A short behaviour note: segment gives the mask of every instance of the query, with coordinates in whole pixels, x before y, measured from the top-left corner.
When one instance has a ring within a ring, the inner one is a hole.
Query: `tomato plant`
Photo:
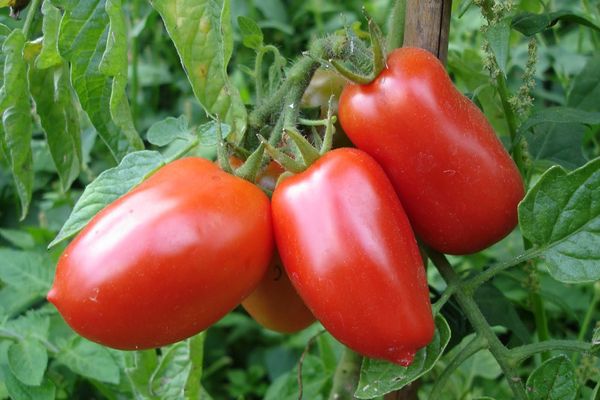
[[[415,239],[405,214],[385,173],[370,156],[358,150],[344,148],[331,151],[319,159],[304,172],[286,179],[276,189],[272,198],[273,218],[276,241],[284,266],[300,295],[317,318],[333,336],[354,350],[371,357],[383,358],[402,365],[410,364],[417,350],[431,342],[434,328],[424,268]]]
[[[240,303],[257,285],[265,273],[273,250],[269,200],[259,189],[248,182],[224,173],[211,162],[198,158],[185,158],[166,165],[136,188],[100,212],[72,242],[63,253],[58,263],[54,284],[47,297],[55,305],[72,328],[86,338],[118,349],[141,349],[163,346],[189,337],[207,328]]]
[[[482,112],[454,87],[439,60],[429,52],[416,48],[402,48],[391,53],[387,61],[387,68],[369,85],[348,85],[340,97],[340,121],[353,143],[377,159],[390,177],[417,234],[425,243],[444,253],[457,254],[473,253],[486,248],[506,236],[517,225],[517,206],[524,196],[524,188],[520,173]]]
[[[0,400],[88,399],[360,399],[461,400],[466,398],[587,400],[599,397],[600,241],[598,232],[600,172],[600,13],[597,0],[574,1],[304,0],[87,0],[0,0]],[[273,257],[274,251],[247,221],[263,221],[271,192],[289,207],[284,226],[295,240],[282,242],[285,268]],[[345,82],[351,82],[352,107],[338,109],[327,101]],[[361,150],[326,151],[341,145],[352,146],[340,128],[340,119],[359,129],[351,135]],[[85,339],[66,323],[64,318],[86,337],[121,347],[170,345],[122,352]],[[269,157],[277,159],[292,176],[274,188],[282,168]],[[251,253],[265,263],[248,270]],[[206,234],[193,245],[183,246],[194,233]],[[429,48],[441,63],[410,46]],[[314,315],[298,296],[293,284],[301,288]],[[286,280],[279,272],[289,266],[297,270]],[[161,194],[161,201],[145,202],[149,192]],[[411,232],[416,234],[424,262],[419,259]],[[167,199],[185,208],[166,211]],[[247,161],[237,169],[233,154]],[[293,193],[301,193],[307,201],[296,202]],[[46,300],[48,293],[64,314]]]

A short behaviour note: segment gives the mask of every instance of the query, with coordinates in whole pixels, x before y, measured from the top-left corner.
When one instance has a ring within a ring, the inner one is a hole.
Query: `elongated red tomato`
[[[368,154],[356,149],[341,148],[327,153],[304,172],[284,180],[275,190],[272,200],[273,221],[278,249],[291,281],[311,311],[332,335],[355,351],[371,357],[386,359],[402,365],[409,365],[417,349],[427,345],[433,337],[434,327],[424,267],[411,227],[391,184],[380,166]]]
[[[341,95],[339,113],[342,126],[354,144],[374,157],[383,167],[393,184],[417,235],[430,246],[444,253],[465,254],[480,251],[506,236],[517,224],[517,205],[524,195],[523,183],[518,170],[481,111],[455,88],[440,62],[429,52],[416,48],[402,48],[395,51],[389,56],[386,69],[369,85],[348,85]]]
[[[205,329],[239,304],[257,285],[265,273],[274,252],[269,200],[259,188],[241,179],[225,173],[209,161],[198,158],[185,158],[166,165],[132,191],[102,210],[70,244],[60,258],[54,283],[48,297],[75,331],[93,341],[119,349],[141,349],[161,346],[184,339]]]

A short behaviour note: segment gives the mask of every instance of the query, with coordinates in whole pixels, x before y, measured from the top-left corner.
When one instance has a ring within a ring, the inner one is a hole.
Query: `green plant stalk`
[[[595,285],[593,298],[588,308],[580,329],[577,339],[580,341],[584,341],[586,333],[589,329],[594,313],[597,309],[597,307],[600,302],[600,283],[596,283]]]
[[[351,400],[355,398],[354,395],[360,374],[360,370],[362,359],[363,357],[346,347],[343,352],[334,375],[332,388],[329,396],[329,400]]]
[[[521,382],[521,378],[515,373],[514,365],[511,361],[509,350],[502,344],[491,328],[472,296],[472,291],[466,291],[460,287],[460,279],[444,255],[431,249],[427,249],[428,255],[442,276],[449,286],[456,286],[457,288],[454,294],[462,309],[475,331],[479,335],[486,340],[490,351],[497,361],[501,368],[514,395],[516,400],[527,400],[527,395]]]
[[[271,45],[265,45],[260,48],[257,52],[255,63],[255,71],[254,69],[256,92],[256,104],[258,105],[262,102],[264,95],[264,90],[263,67],[264,57],[268,52],[272,52],[276,58],[279,54],[279,50],[275,46]]]
[[[500,72],[496,78],[497,88],[508,127],[511,141],[511,154],[518,168],[523,176],[526,172],[523,163],[523,155],[518,136],[517,125],[517,118],[509,102],[509,94],[505,76]]]
[[[40,4],[41,0],[32,0],[29,6],[29,9],[23,27],[23,32],[26,39],[28,39],[33,21],[34,18],[36,14],[40,7]]]
[[[249,115],[249,123],[252,128],[259,130],[267,123],[271,115],[279,110],[282,103],[281,99],[285,98],[289,98],[288,96],[292,90],[297,93],[300,86],[304,83],[307,87],[312,75],[319,65],[319,61],[311,57],[305,56],[300,59],[297,63],[292,66],[288,75],[288,79],[279,87],[271,97],[265,100]]]
[[[534,317],[536,326],[537,335],[540,342],[544,342],[549,340],[550,338],[547,315],[546,312],[541,295],[536,291],[530,291],[529,295],[529,299],[533,308]],[[550,354],[545,352],[541,352],[542,363],[550,358]]]
[[[396,0],[391,11],[390,17],[388,21],[388,31],[386,43],[388,51],[401,47],[404,41],[405,22],[406,12],[406,6],[407,0]]]
[[[513,348],[508,351],[508,355],[513,364],[517,365],[524,360],[536,354],[545,352],[561,350],[563,351],[582,352],[586,352],[590,351],[592,345],[589,343],[573,340],[547,340],[549,341],[534,343]]]
[[[433,400],[438,399],[442,399],[442,391],[445,387],[452,374],[462,363],[479,351],[488,347],[486,342],[481,336],[477,335],[454,357],[446,367],[440,376],[435,379],[435,383],[429,396],[429,399]]]
[[[511,260],[499,263],[494,265],[473,277],[461,283],[462,288],[468,290],[473,291],[484,283],[491,279],[499,273],[522,263],[537,257],[541,254],[541,250],[537,249],[531,249]]]

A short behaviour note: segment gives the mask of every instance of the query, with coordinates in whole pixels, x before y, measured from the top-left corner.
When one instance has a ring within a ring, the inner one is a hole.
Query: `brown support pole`
[[[452,4],[452,0],[407,0],[406,16],[404,40],[404,46],[420,47],[429,50],[445,63],[447,57],[448,45],[448,36]]]
[[[404,46],[420,47],[429,50],[445,63],[447,57],[452,0],[407,0],[404,39]],[[389,393],[383,398],[386,400],[412,400],[417,399],[417,392],[420,385],[419,380],[401,390]]]

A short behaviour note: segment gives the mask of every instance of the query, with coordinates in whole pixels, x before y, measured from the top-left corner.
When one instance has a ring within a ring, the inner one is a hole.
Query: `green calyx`
[[[385,44],[382,32],[376,23],[363,10],[367,18],[371,45],[370,50],[367,50],[362,42],[354,33],[350,28],[346,29],[346,35],[352,49],[358,49],[352,51],[352,55],[343,62],[337,59],[329,60],[329,64],[335,68],[337,72],[352,82],[359,84],[368,84],[374,80],[383,70],[386,64],[386,59]]]
[[[333,95],[329,101],[328,114],[325,120],[314,121],[304,120],[304,124],[313,128],[312,133],[314,145],[299,131],[294,127],[286,127],[283,130],[297,151],[298,155],[295,158],[287,154],[282,150],[277,148],[261,135],[258,135],[261,144],[272,159],[279,163],[288,171],[294,173],[298,173],[302,172],[319,159],[323,155],[331,150],[335,131],[335,125],[336,118],[333,114],[332,107]],[[325,132],[322,140],[314,126],[325,125]]]

